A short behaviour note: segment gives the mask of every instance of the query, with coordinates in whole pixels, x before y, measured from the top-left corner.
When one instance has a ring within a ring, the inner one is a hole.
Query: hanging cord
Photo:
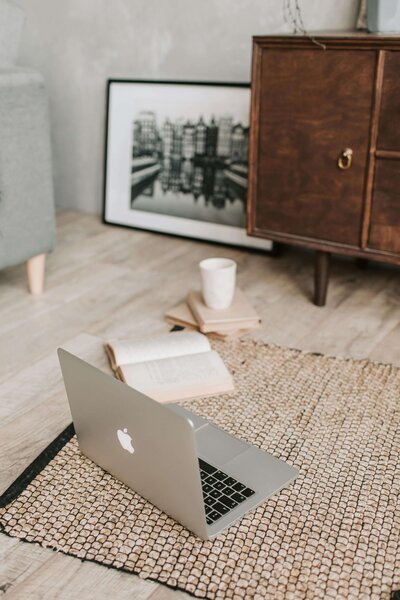
[[[326,45],[320,42],[306,30],[301,10],[299,3],[299,0],[284,0],[283,11],[284,19],[285,23],[286,23],[292,27],[295,34],[300,33],[308,37],[314,44],[318,46],[324,50],[326,50]]]

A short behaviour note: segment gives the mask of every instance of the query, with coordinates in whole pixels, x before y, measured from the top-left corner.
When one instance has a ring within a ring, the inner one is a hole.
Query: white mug
[[[202,282],[202,293],[205,304],[212,309],[220,310],[228,308],[231,304],[234,296],[236,275],[236,262],[230,259],[222,258],[211,258],[200,261],[199,265]]]

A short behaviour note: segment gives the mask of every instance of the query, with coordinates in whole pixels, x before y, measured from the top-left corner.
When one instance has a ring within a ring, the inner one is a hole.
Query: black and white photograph
[[[184,83],[111,81],[109,85],[107,153],[105,197],[105,221],[231,244],[259,247],[270,250],[271,242],[248,237],[245,232],[248,172],[250,89],[247,84]]]

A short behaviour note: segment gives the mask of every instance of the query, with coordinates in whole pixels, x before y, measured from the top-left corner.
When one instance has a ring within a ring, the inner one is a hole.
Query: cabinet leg
[[[282,254],[283,250],[283,246],[281,243],[277,242],[276,243],[274,240],[272,249],[271,254],[272,257],[280,257]]]
[[[314,283],[314,304],[318,306],[324,306],[326,302],[327,291],[329,279],[330,263],[331,254],[329,253],[317,250],[315,260]]]
[[[360,258],[356,258],[356,262],[355,260],[357,266],[360,270],[364,270],[368,268],[368,259],[362,258],[358,257]]]

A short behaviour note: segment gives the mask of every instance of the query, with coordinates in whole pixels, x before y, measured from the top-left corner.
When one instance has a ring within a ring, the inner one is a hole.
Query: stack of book
[[[185,300],[165,313],[165,318],[169,323],[183,327],[188,329],[197,330],[210,336],[222,339],[229,337],[238,337],[247,333],[259,327],[261,320],[241,290],[237,288],[235,294],[232,304],[229,308],[222,310],[216,310],[208,308],[203,300],[201,292],[195,291],[191,291]]]

